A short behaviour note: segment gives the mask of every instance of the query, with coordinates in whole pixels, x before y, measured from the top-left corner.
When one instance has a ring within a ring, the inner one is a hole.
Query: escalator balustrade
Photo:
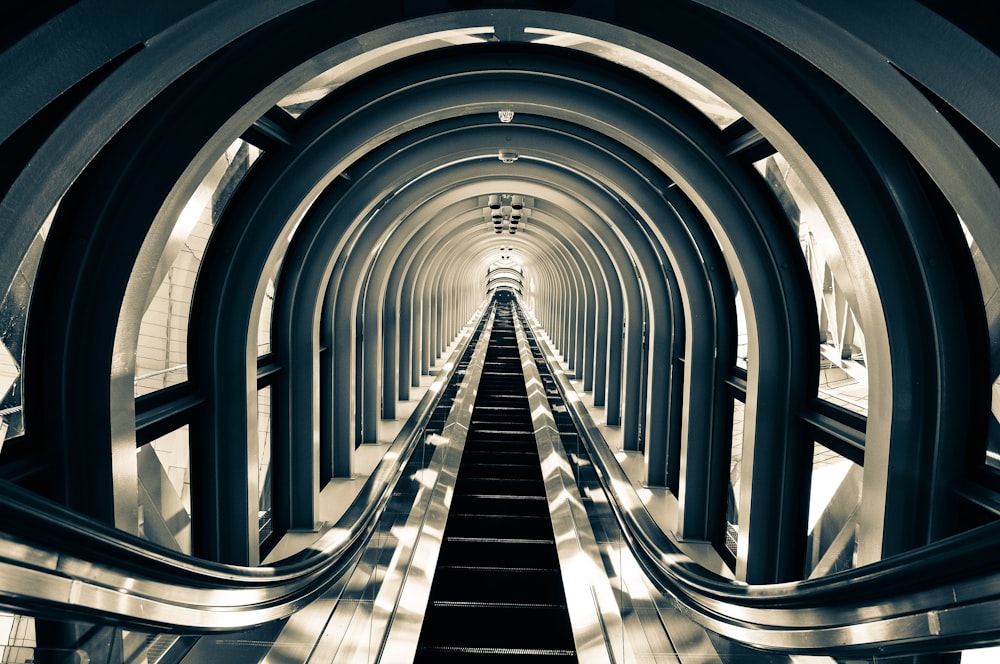
[[[500,299],[464,450],[417,649],[416,662],[524,661],[573,662],[577,661],[525,386],[514,329],[512,305]]]

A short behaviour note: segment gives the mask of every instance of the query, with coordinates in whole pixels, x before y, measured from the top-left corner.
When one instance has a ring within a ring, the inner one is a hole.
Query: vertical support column
[[[319,318],[319,353],[317,369],[319,384],[318,400],[319,416],[319,486],[323,487],[331,479],[336,476],[335,468],[334,401],[333,381],[334,363],[333,355],[334,349],[330,298],[327,291],[324,295]]]
[[[399,372],[401,348],[399,340],[399,328],[395,306],[382,306],[381,310],[382,344],[382,375],[381,414],[384,419],[391,420],[396,420],[396,401],[399,390]],[[394,299],[391,294],[387,293],[382,296],[388,301]]]
[[[732,404],[725,382],[733,365],[736,333],[732,279],[718,243],[702,216],[684,195],[675,188],[669,188],[667,196],[677,214],[660,219],[660,227],[667,237],[678,265],[677,272],[682,276],[688,305],[684,350],[683,384],[685,408],[689,415],[682,420],[676,492],[679,503],[677,529],[679,536],[686,539],[713,541],[722,546],[730,452],[732,441]]]
[[[625,449],[634,451],[639,449],[641,408],[643,387],[643,365],[644,361],[643,336],[643,313],[641,309],[630,308],[624,324],[625,345],[624,350],[624,368],[622,384],[623,400],[622,424],[624,428],[623,444]]]
[[[588,277],[591,286],[588,290],[588,308],[586,318],[583,323],[584,329],[581,357],[579,361],[583,369],[583,388],[585,392],[592,392],[594,383],[596,334],[597,319],[600,314],[599,309],[606,307],[606,303],[602,304],[599,299],[597,288],[600,276],[589,272]]]
[[[564,352],[564,359],[571,376],[575,377],[576,363],[576,325],[580,311],[580,302],[579,283],[568,275],[569,282],[567,308],[564,321],[564,333],[566,341]]]
[[[333,422],[333,451],[334,471],[336,477],[349,477],[353,471],[353,451],[355,438],[356,396],[354,369],[356,365],[356,344],[354,318],[349,306],[342,306],[337,303],[340,281],[335,275],[328,285],[325,306],[330,308],[332,332],[332,354],[333,368],[332,372]]]
[[[435,366],[440,355],[440,292],[437,288],[437,284],[433,283],[430,286],[429,298],[428,321],[430,334],[428,350],[429,350],[429,366]]]
[[[409,291],[403,288],[398,296],[399,306],[399,314],[397,320],[397,327],[399,331],[399,354],[398,399],[404,401],[409,400],[413,380],[414,350],[414,341],[416,337],[414,333],[414,318],[412,312],[412,302],[409,296]]]
[[[805,263],[792,233],[774,233],[766,240],[762,232],[754,237],[738,238],[758,245],[753,255],[770,259],[742,263],[746,280],[742,290],[748,318],[748,372],[739,502],[740,516],[738,527],[736,577],[749,583],[776,583],[802,578],[813,443],[799,416],[816,389],[816,316]],[[767,223],[758,217],[754,225],[776,228],[788,227],[778,210],[758,202],[757,215],[777,215]],[[748,184],[743,191],[750,194],[754,188]]]
[[[382,343],[385,331],[381,325],[380,308],[378,304],[380,285],[375,274],[375,261],[369,265],[361,285],[362,291],[359,316],[363,321],[364,333],[362,341],[363,352],[359,378],[362,384],[362,415],[363,421],[361,443],[366,444],[378,443],[381,418],[380,408],[382,375],[381,366],[389,363],[388,356],[383,353]],[[389,400],[394,404],[395,397],[392,393]]]
[[[422,320],[421,325],[422,329],[421,340],[421,375],[430,375],[430,368],[432,365],[433,352],[432,307],[432,299],[430,289],[429,281],[431,277],[428,275],[422,277],[421,292],[421,298]]]

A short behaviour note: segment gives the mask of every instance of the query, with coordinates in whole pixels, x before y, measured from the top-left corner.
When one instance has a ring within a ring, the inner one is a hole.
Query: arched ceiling
[[[794,89],[778,96],[758,79],[780,79],[787,71],[766,60],[772,47],[742,29],[741,20],[774,37],[780,32],[760,16],[723,3],[704,2],[721,13],[689,6],[673,28],[662,27],[661,42],[651,25],[636,32],[580,16],[536,11],[462,11],[406,20],[348,36],[371,18],[362,13],[343,24],[344,36],[314,37],[301,27],[314,6],[301,2],[270,15],[266,9],[219,2],[204,13],[229,14],[226,26],[216,25],[166,59],[160,53],[177,44],[179,27],[164,19],[162,39],[129,56],[89,104],[104,103],[104,125],[88,129],[88,141],[70,141],[68,151],[56,135],[35,161],[42,164],[46,149],[59,150],[63,168],[40,184],[25,177],[15,181],[10,195],[27,217],[15,224],[0,265],[15,265],[46,215],[38,214],[52,204],[98,148],[162,86],[199,62],[206,68],[208,52],[256,25],[288,23],[302,30],[300,53],[287,46],[269,71],[255,71],[254,84],[239,83],[253,95],[222,102],[209,138],[199,138],[200,151],[179,176],[152,232],[151,246],[176,216],[176,201],[185,200],[223,147],[248,128],[281,144],[289,127],[298,135],[338,130],[316,117],[321,107],[343,105],[350,89],[368,89],[369,100],[354,112],[370,116],[378,108],[385,119],[377,129],[370,119],[351,118],[351,137],[365,137],[334,161],[326,154],[286,164],[296,178],[312,186],[298,195],[297,217],[333,178],[353,167],[354,160],[395,135],[411,141],[438,139],[439,122],[452,122],[456,128],[477,115],[480,127],[493,129],[505,124],[496,113],[513,113],[512,127],[542,126],[591,144],[596,151],[640,156],[678,185],[710,221],[718,214],[716,204],[701,197],[711,182],[691,178],[690,159],[676,143],[671,150],[656,138],[661,131],[641,117],[652,113],[666,116],[680,143],[701,144],[745,116],[752,126],[731,132],[733,139],[777,145],[807,175],[816,171],[782,117],[782,98],[794,97]],[[783,7],[766,12],[775,25],[796,25],[806,31],[788,31],[788,44],[826,67],[843,56],[829,52],[829,38],[814,28],[823,16],[813,9]],[[743,62],[725,62],[691,46],[674,31],[704,26],[732,38],[731,53],[741,46],[754,56]],[[807,179],[832,219],[845,217],[822,178]],[[560,148],[537,157],[598,181],[603,176],[583,173]],[[864,64],[840,72],[840,83],[863,90]],[[402,190],[416,174],[393,173],[388,160],[380,175]],[[38,84],[7,114],[30,113],[32,97],[45,98]],[[642,10],[618,8],[622,24],[642,25]],[[64,64],[46,85],[55,86],[85,64],[86,58],[75,67]],[[538,145],[510,151],[499,140],[494,148],[530,159]],[[846,224],[834,229],[844,247],[856,242]],[[237,79],[230,63],[222,61],[209,73]],[[857,14],[844,11],[834,17],[845,25],[858,22]],[[102,32],[123,39],[121,26],[102,26]],[[365,73],[381,68],[375,81],[360,85]],[[989,248],[992,231],[982,228],[980,243]],[[115,49],[114,38],[87,48]],[[886,75],[868,72],[869,78],[881,84]],[[978,215],[971,210],[966,220],[976,228]],[[282,122],[280,108],[298,119]],[[726,247],[725,234],[717,223],[714,229]],[[729,249],[728,262],[738,265],[738,257]],[[87,54],[93,59],[110,57],[97,51]],[[632,130],[621,120],[634,115]],[[981,192],[960,200],[983,200]],[[903,48],[899,42],[889,42],[884,48]],[[135,80],[150,81],[142,92]],[[89,113],[84,103],[73,115]],[[49,37],[43,32],[35,37],[39,44]]]
[[[264,151],[232,194],[208,245],[191,319],[212,338],[192,350],[193,384],[210,384],[228,351],[248,368],[235,390],[255,384],[257,326],[267,285],[280,268],[294,266],[296,310],[319,321],[325,303],[361,308],[366,274],[473,288],[485,297],[491,267],[509,261],[521,276],[505,275],[502,284],[539,299],[579,298],[584,310],[614,307],[630,343],[673,348],[690,363],[697,338],[713,353],[720,322],[735,317],[734,287],[748,322],[748,403],[762,385],[780,385],[783,412],[758,438],[780,440],[815,381],[816,305],[794,223],[753,165],[778,151],[829,226],[821,231],[836,255],[826,266],[865,335],[873,417],[867,429],[869,445],[961,427],[962,415],[935,418],[923,428],[909,409],[911,384],[961,401],[963,378],[964,310],[947,295],[976,277],[939,275],[934,260],[946,261],[935,215],[960,217],[975,239],[984,292],[1000,264],[1000,189],[988,167],[1000,141],[992,103],[999,95],[996,58],[964,33],[959,33],[916,0],[891,10],[846,3],[691,0],[557,3],[519,1],[516,6],[457,10],[459,3],[424,1],[344,7],[332,2],[249,3],[238,0],[131,8],[125,16],[113,0],[72,4],[56,21],[43,20],[0,56],[0,138],[19,167],[2,177],[4,240],[0,245],[0,284],[11,285],[35,242],[51,242],[35,290],[44,292],[30,322],[43,342],[25,355],[35,383],[26,385],[26,401],[65,403],[56,423],[37,410],[35,425],[66,441],[91,412],[109,412],[106,434],[127,449],[135,428],[133,402],[134,356],[142,317],[178,221],[228,149],[240,138]],[[78,402],[81,385],[64,377],[104,375],[111,366],[110,385],[85,386],[105,402]],[[940,67],[950,47],[976,66]],[[514,195],[531,200],[513,234]],[[894,19],[916,23],[905,39],[893,37]],[[490,196],[500,197],[500,229],[494,224]],[[1000,318],[990,313],[996,349]],[[56,207],[50,236],[39,236]]]

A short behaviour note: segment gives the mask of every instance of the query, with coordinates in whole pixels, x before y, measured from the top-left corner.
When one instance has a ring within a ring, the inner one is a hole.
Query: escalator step
[[[481,449],[477,446],[470,450],[468,444],[462,459],[462,463],[485,463],[496,462],[510,464],[528,464],[537,465],[538,461],[537,451],[532,447],[523,449],[505,448],[496,446],[488,449]]]
[[[487,462],[463,463],[460,472],[465,473],[467,477],[488,479],[492,478],[499,479],[538,479],[540,475],[536,458],[535,465],[504,463],[503,461]]]
[[[418,650],[414,662],[438,663],[442,664],[476,662],[488,662],[492,664],[506,664],[538,662],[550,662],[554,664],[561,662],[577,662],[574,651],[552,650],[545,650],[477,648],[423,647]]]
[[[558,569],[457,567],[441,567],[436,570],[434,581],[434,592],[431,596],[431,602],[449,602],[509,604],[516,603],[540,606],[563,606],[566,601]]]
[[[515,444],[521,442],[530,442],[534,445],[534,434],[532,430],[514,430],[490,428],[482,428],[475,431],[475,435],[486,440],[503,442],[508,441]]]
[[[548,515],[537,517],[527,516],[450,514],[446,525],[445,538],[459,537],[504,540],[553,540],[551,522]]]
[[[485,605],[461,604],[431,604],[427,613],[433,612],[435,620],[425,620],[421,637],[422,645],[457,648],[526,649],[533,650],[573,650],[574,644],[568,615],[562,607],[540,607],[517,605]]]
[[[510,432],[499,432],[495,430],[480,430],[470,431],[466,443],[467,450],[471,446],[474,451],[492,449],[503,451],[524,451],[537,452],[536,445],[533,432],[514,433]]]
[[[470,422],[470,429],[474,430],[496,430],[500,427],[503,427],[505,431],[523,433],[531,433],[533,429],[531,421],[526,417],[523,418],[509,415],[499,416],[490,415],[485,417],[478,415],[474,413]]]
[[[459,475],[455,488],[456,493],[518,496],[544,495],[544,485],[540,477],[535,479],[472,478]]]
[[[521,542],[466,539],[453,539],[446,542],[447,546],[442,546],[437,563],[444,566],[456,566],[472,564],[485,567],[510,568],[546,568],[558,566],[558,560],[555,547],[548,541]]]
[[[414,662],[577,662],[556,547],[513,320],[516,308],[499,301],[495,316],[447,520]]]
[[[544,498],[533,496],[517,497],[470,494],[457,494],[453,497],[450,509],[451,513],[478,514],[515,515],[546,517],[549,515],[547,502]]]

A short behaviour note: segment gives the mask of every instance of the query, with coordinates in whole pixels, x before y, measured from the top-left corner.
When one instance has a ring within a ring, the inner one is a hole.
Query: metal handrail
[[[1000,539],[1000,522],[988,525],[882,561],[816,579],[769,585],[748,585],[717,575],[694,562],[652,519],[630,481],[587,415],[573,399],[565,400],[627,542],[650,579],[691,619],[713,632],[756,649],[788,653],[861,656],[896,655],[952,650],[1000,643],[1000,574],[994,548]],[[376,522],[420,433],[414,430],[394,444],[339,523],[308,550],[271,566],[243,567],[206,562],[179,554],[94,522],[13,485],[0,485],[0,604],[23,613],[190,633],[240,629],[287,616],[311,601],[349,570]],[[557,380],[565,398],[567,387]]]
[[[1000,644],[1000,567],[995,550],[1000,538],[1000,522],[988,524],[920,548],[853,569],[813,579],[775,584],[750,585],[718,575],[692,560],[672,537],[663,531],[649,513],[630,480],[579,400],[568,398],[564,376],[555,371],[556,384],[573,419],[627,543],[651,581],[672,599],[680,610],[706,629],[755,649],[792,654],[871,656],[920,654]],[[546,345],[544,355],[552,355]]]
[[[118,625],[133,629],[152,629],[169,632],[204,633],[248,628],[285,617],[311,602],[351,570],[378,524],[379,518],[422,435],[422,429],[449,381],[453,380],[459,363],[454,362],[443,375],[442,390],[429,390],[402,431],[340,519],[309,548],[271,565],[252,567],[214,563],[178,553],[93,520],[10,483],[0,482],[0,606],[28,615]],[[474,335],[470,334],[454,353],[457,358],[463,354]]]

